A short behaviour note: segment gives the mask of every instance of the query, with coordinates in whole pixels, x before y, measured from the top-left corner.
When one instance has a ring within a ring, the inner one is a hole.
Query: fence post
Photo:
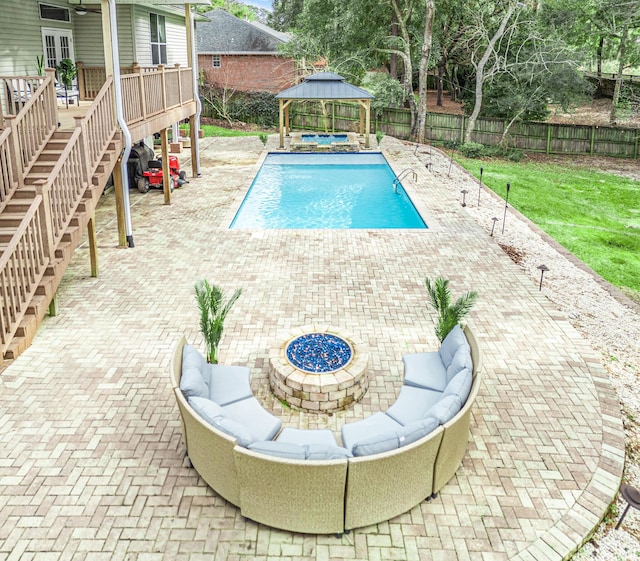
[[[21,151],[19,145],[18,135],[16,133],[15,123],[16,115],[5,115],[5,124],[6,128],[10,129],[10,135],[8,139],[9,152],[12,170],[18,183],[18,188],[24,187],[24,167],[22,162],[22,158],[20,158]]]
[[[546,154],[549,155],[550,154],[551,134],[551,124],[547,124],[547,135],[546,150]]]
[[[462,144],[464,141],[464,131],[465,125],[464,127],[465,116],[463,116],[461,117],[460,136],[460,143]]]
[[[595,129],[596,129],[595,125],[592,125],[591,129],[590,148],[590,154],[593,155],[594,151],[595,133]]]
[[[42,197],[42,212],[40,212],[40,229],[42,234],[44,254],[52,262],[55,254],[53,225],[50,200],[50,185],[46,180],[42,179],[35,182],[34,186],[37,194]]]
[[[85,82],[84,71],[83,63],[80,61],[76,62],[78,84],[78,88],[80,95],[80,100],[86,100]]]

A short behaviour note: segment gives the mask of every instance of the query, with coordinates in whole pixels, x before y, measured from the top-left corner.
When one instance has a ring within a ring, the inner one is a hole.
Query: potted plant
[[[73,62],[70,59],[66,58],[61,60],[60,64],[56,68],[59,81],[63,84],[65,92],[66,107],[68,108],[68,98],[67,93],[69,89],[72,89],[73,81],[77,74],[77,68]]]
[[[206,278],[196,283],[195,288],[196,299],[200,313],[200,326],[205,343],[206,349],[206,357],[208,362],[216,364],[218,361],[218,347],[223,333],[224,321],[231,308],[241,294],[241,289],[236,290],[228,300],[224,302],[224,294],[221,288],[216,285],[210,285]]]
[[[449,288],[449,280],[441,277],[436,278],[433,282],[427,277],[425,280],[426,285],[432,307],[437,311],[439,316],[435,331],[437,337],[442,342],[449,332],[466,317],[477,300],[477,292],[473,291],[468,291],[461,296],[452,304],[452,297]]]

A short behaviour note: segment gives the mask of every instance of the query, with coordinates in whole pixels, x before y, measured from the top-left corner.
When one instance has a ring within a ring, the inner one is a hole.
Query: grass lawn
[[[610,174],[579,168],[572,168],[549,164],[527,163],[515,163],[498,160],[483,161],[468,159],[459,156],[455,159],[478,179],[480,166],[484,168],[483,183],[504,199],[506,192],[506,183],[510,182],[509,204],[526,216],[605,279],[617,287],[625,289],[637,300],[640,295],[640,182]]]
[[[227,137],[250,136],[260,136],[262,131],[242,131],[225,128],[213,125],[208,125],[204,124],[199,127],[204,131],[204,137]],[[189,130],[188,125],[181,125],[181,130]]]

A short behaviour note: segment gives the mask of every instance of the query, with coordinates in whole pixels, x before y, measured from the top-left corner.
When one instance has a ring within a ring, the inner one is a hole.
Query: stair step
[[[32,200],[28,199],[16,199],[12,198],[7,202],[5,207],[2,212],[2,214],[19,215],[23,215],[27,213],[32,204]]]

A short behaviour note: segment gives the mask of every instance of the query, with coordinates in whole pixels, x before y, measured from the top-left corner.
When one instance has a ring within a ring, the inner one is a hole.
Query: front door
[[[56,68],[63,59],[69,59],[75,63],[73,48],[73,39],[71,30],[50,28],[42,28],[43,46],[43,50],[45,57],[46,68]]]

